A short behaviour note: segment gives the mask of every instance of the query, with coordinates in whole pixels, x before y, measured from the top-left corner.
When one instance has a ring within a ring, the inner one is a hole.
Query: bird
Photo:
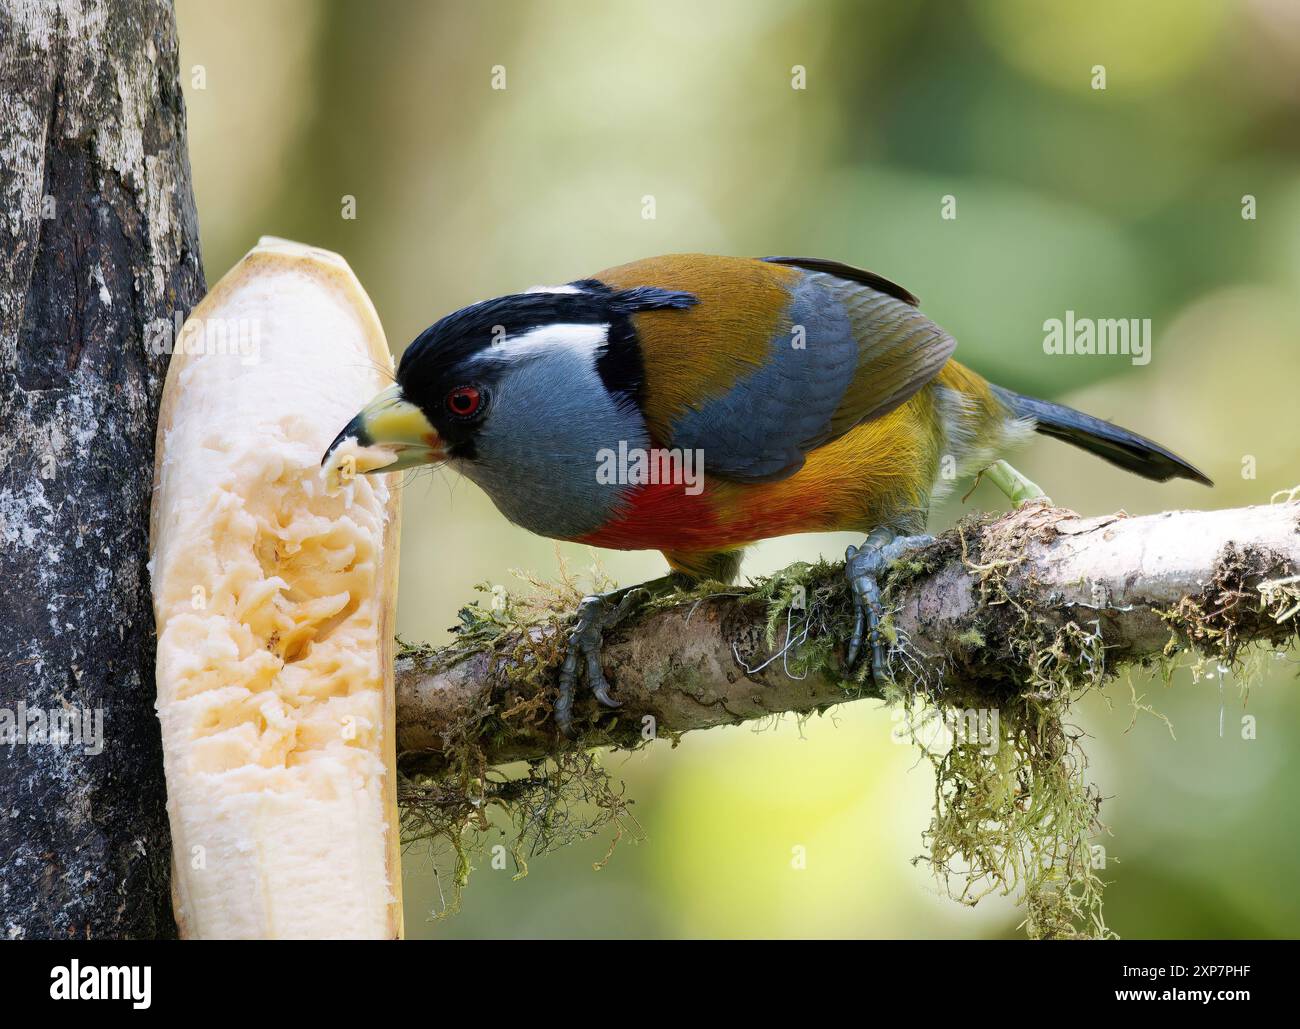
[[[419,334],[400,357],[394,382],[343,427],[321,461],[326,465],[347,439],[387,450],[383,471],[443,463],[478,484],[508,521],[542,536],[612,549],[662,551],[671,572],[661,583],[733,582],[746,546],[791,533],[857,531],[866,538],[845,553],[855,618],[845,665],[853,668],[866,641],[874,677],[887,676],[879,579],[903,553],[933,541],[924,533],[931,505],[961,479],[995,467],[997,484],[1015,500],[1036,490],[1000,457],[1036,432],[1075,445],[1129,472],[1158,482],[1180,477],[1213,486],[1210,478],[1160,444],[1083,412],[995,385],[953,359],[955,338],[923,314],[915,294],[879,274],[829,259],[676,254],[633,261],[585,278],[481,301],[446,315]],[[589,689],[602,706],[619,707],[599,661],[603,632],[629,610],[636,587],[583,598],[560,672],[554,719],[563,735],[573,736],[573,703],[583,665]]]

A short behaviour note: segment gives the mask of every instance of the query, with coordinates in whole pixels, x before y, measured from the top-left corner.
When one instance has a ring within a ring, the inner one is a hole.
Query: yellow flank
[[[992,395],[987,382],[984,378],[954,360],[949,360],[933,381],[938,384],[966,394],[975,399],[980,407],[994,407]]]
[[[934,379],[933,384],[957,391],[971,399],[970,412],[963,429],[975,440],[999,448],[1014,444],[1017,440],[1012,436],[1007,436],[1008,412],[994,396],[987,381],[977,373],[953,360],[949,360]],[[952,431],[956,426],[945,426],[945,430]]]
[[[649,286],[692,292],[701,302],[688,310],[648,311],[635,315],[636,329],[641,340],[646,382],[645,416],[653,434],[667,439],[671,425],[685,409],[722,395],[734,387],[738,377],[761,365],[769,354],[771,341],[781,328],[791,297],[790,290],[802,275],[798,269],[751,259],[692,254],[663,256],[637,261],[597,273],[596,278],[615,289]]]
[[[938,465],[940,438],[932,394],[925,389],[903,405],[884,416],[859,425],[809,454],[803,468],[791,477],[774,482],[755,484],[715,481],[709,495],[716,503],[720,521],[745,538],[735,539],[735,546],[790,532],[864,530],[895,521],[901,514],[914,512],[923,517]]]
[[[889,414],[863,423],[808,454],[804,466],[790,478],[768,483],[750,484],[712,479],[708,493],[728,546],[737,547],[782,534],[819,531],[868,531],[880,525],[914,522],[918,530],[924,523],[943,450],[949,446],[948,433],[954,427],[944,426],[933,388],[927,386]],[[931,384],[959,391],[971,398],[969,428],[980,438],[994,438],[1006,418],[983,378],[950,360]]]

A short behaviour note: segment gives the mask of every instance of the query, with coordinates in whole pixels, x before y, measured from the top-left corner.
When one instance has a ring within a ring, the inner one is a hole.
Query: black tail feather
[[[1094,454],[1115,465],[1145,478],[1162,482],[1175,478],[1184,478],[1213,487],[1213,482],[1195,467],[1159,444],[1118,426],[1065,406],[1022,395],[991,384],[992,392],[1015,416],[1033,420],[1039,433],[1062,440]]]

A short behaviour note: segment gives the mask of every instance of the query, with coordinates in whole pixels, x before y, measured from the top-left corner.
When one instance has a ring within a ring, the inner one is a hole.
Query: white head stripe
[[[530,356],[539,352],[560,349],[592,353],[608,339],[608,323],[556,323],[538,326],[518,335],[510,336],[493,348],[495,355],[509,360]]]
[[[556,286],[535,286],[523,291],[528,294],[544,293],[561,294],[575,294],[585,292],[578,287],[569,284]]]

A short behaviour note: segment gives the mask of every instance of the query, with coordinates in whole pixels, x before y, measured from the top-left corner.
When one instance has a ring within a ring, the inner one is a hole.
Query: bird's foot
[[[882,613],[879,577],[907,550],[926,546],[934,542],[934,537],[928,535],[898,536],[890,529],[882,527],[872,532],[860,547],[850,546],[846,552],[846,570],[854,603],[855,625],[849,644],[847,667],[851,670],[856,663],[865,637],[871,648],[871,668],[873,678],[878,685],[886,679],[885,650],[881,638],[880,624]]]
[[[632,608],[642,589],[638,586],[605,594],[586,596],[578,605],[576,625],[569,638],[566,654],[559,673],[559,694],[554,707],[555,722],[564,736],[573,738],[572,713],[578,677],[579,661],[585,659],[587,684],[595,697],[604,707],[615,708],[622,706],[608,694],[611,687],[600,666],[604,632],[622,620]]]

